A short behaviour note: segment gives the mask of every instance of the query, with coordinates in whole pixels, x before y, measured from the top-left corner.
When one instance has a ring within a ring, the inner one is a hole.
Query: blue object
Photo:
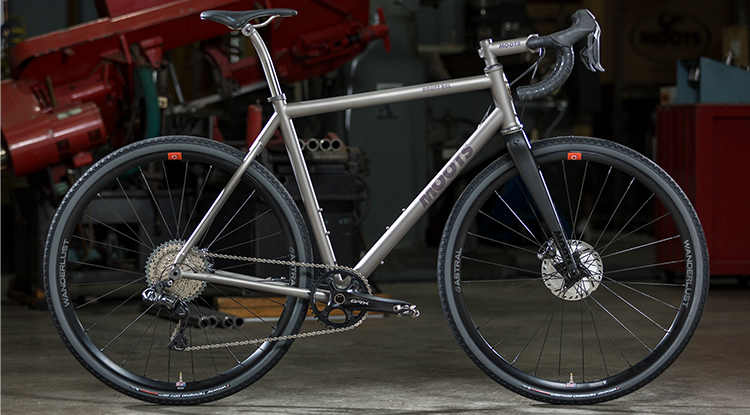
[[[677,61],[677,104],[708,103],[728,104],[733,103],[750,103],[750,72],[736,67],[729,66],[725,64],[702,56],[699,60]],[[698,69],[697,81],[691,80],[691,73]]]

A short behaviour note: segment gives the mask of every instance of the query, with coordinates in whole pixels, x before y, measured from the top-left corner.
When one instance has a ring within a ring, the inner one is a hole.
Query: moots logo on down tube
[[[473,148],[467,145],[463,147],[460,151],[456,153],[452,159],[448,162],[441,172],[421,196],[420,201],[423,207],[426,208],[430,205],[434,199],[452,180],[452,179],[458,172],[471,158],[474,152]]]

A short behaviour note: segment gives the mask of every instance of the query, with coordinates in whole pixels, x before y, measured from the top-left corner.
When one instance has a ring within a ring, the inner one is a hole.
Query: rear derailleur
[[[420,314],[415,305],[399,300],[373,296],[369,284],[359,275],[353,272],[338,269],[329,271],[316,279],[310,291],[310,302],[313,314],[325,326],[336,328],[342,328],[352,326],[362,320],[369,311],[393,314],[400,316],[410,316],[416,318]],[[327,301],[323,302],[316,300],[318,291],[328,291]],[[330,317],[333,315],[343,315],[343,320]]]
[[[156,289],[149,287],[144,290],[142,294],[143,300],[160,307],[166,311],[179,322],[177,327],[170,340],[167,346],[169,350],[182,351],[186,349],[188,345],[188,340],[185,331],[189,322],[190,311],[187,303],[173,295],[165,292],[159,293]]]

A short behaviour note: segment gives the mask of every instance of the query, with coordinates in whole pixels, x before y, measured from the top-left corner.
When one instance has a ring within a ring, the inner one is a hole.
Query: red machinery
[[[105,18],[29,39],[17,45],[10,53],[12,79],[3,81],[0,93],[2,101],[2,145],[17,178],[57,164],[79,167],[92,162],[92,151],[107,143],[116,148],[130,141],[134,130],[147,137],[148,119],[141,123],[133,111],[137,82],[147,82],[153,71],[163,69],[165,52],[178,47],[209,40],[227,33],[227,27],[199,20],[199,12],[210,9],[241,10],[256,8],[292,8],[300,12],[298,17],[276,20],[262,32],[283,82],[290,83],[322,75],[335,69],[364,50],[371,40],[387,37],[387,27],[382,24],[369,25],[369,1],[353,0],[97,0],[98,10]],[[232,64],[219,43],[206,42],[202,46],[203,51],[225,82],[235,88],[264,81],[259,61],[254,55]]]

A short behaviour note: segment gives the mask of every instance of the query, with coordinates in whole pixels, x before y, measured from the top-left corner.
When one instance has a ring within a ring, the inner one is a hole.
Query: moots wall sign
[[[652,62],[660,64],[671,64],[677,60],[695,58],[708,54],[711,41],[711,33],[706,25],[696,18],[688,14],[668,11],[662,11],[647,16],[637,21],[632,27],[629,34],[629,40],[632,48],[640,56]]]

